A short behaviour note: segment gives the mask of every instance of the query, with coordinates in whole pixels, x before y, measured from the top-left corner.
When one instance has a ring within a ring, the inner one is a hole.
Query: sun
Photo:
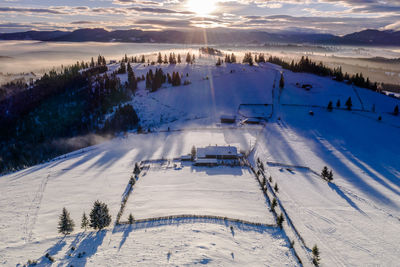
[[[197,14],[197,15],[204,16],[208,15],[213,12],[216,8],[216,0],[187,0],[187,2],[186,4],[189,10]]]

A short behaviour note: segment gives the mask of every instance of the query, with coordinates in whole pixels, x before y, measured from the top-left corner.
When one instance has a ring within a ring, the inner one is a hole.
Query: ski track
[[[24,235],[25,235],[24,239],[25,243],[32,242],[33,233],[33,229],[36,223],[38,214],[45,189],[47,184],[50,177],[50,172],[42,181],[31,203],[27,213],[25,217],[24,230]]]

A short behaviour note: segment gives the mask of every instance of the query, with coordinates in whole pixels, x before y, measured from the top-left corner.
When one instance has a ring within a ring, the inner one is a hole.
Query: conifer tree
[[[340,108],[341,104],[340,100],[338,100],[336,104],[336,107],[339,108]]]
[[[100,230],[110,225],[111,221],[111,216],[108,209],[107,205],[97,200],[94,203],[92,210],[90,214],[90,225],[92,228]]]
[[[196,157],[196,150],[195,146],[192,146],[191,153],[191,157],[193,161]]]
[[[162,56],[160,52],[158,53],[157,62],[158,64],[162,64],[163,60],[162,62]]]
[[[164,56],[164,64],[168,64],[168,59],[166,53]]]
[[[231,63],[236,63],[237,61],[236,60],[236,56],[232,53],[231,57],[230,60],[231,58]]]
[[[125,74],[126,72],[126,66],[123,60],[120,65],[120,67],[118,71],[119,74]]]
[[[331,100],[328,104],[327,109],[328,111],[332,111],[333,109],[333,104]]]
[[[221,64],[221,60],[218,56],[218,59],[216,65],[217,66],[221,66],[222,62]]]
[[[397,104],[394,109],[393,113],[395,116],[399,115],[399,107]]]
[[[332,170],[330,170],[328,175],[327,178],[329,182],[333,180],[333,174]]]
[[[89,225],[89,222],[87,217],[85,213],[85,211],[82,216],[81,225],[81,229],[85,229],[86,230]]]
[[[280,229],[281,227],[281,230],[283,225],[284,219],[284,217],[282,213],[277,217],[277,223]]]
[[[279,83],[280,90],[281,89],[283,89],[285,85],[283,73],[281,73],[281,77]]]
[[[136,161],[133,173],[136,175],[139,175],[141,171],[138,163]]]
[[[274,210],[275,209],[277,205],[277,201],[276,198],[273,198],[272,202],[271,203],[271,208]]]
[[[318,248],[317,245],[313,245],[315,246],[312,248],[313,259],[313,263],[317,266],[319,265],[320,261],[320,253]]]
[[[70,217],[70,214],[65,207],[64,207],[60,216],[59,217],[58,229],[59,233],[66,235],[70,234],[73,230],[75,225],[73,221]]]
[[[134,218],[132,214],[130,212],[128,219],[129,224],[133,224],[134,222]]]
[[[141,63],[145,63],[145,56],[143,54],[141,58]]]
[[[349,97],[345,104],[348,110],[351,110],[353,104],[352,103],[351,97]]]
[[[188,64],[192,62],[190,53],[187,53],[186,59],[186,63]]]
[[[324,166],[322,172],[321,173],[321,177],[325,178],[326,180],[329,175],[328,167],[326,166]]]
[[[92,69],[95,65],[93,57],[92,56],[90,66]]]
[[[182,55],[178,54],[177,59],[178,64],[182,63],[181,62],[181,56]]]
[[[278,192],[279,190],[278,184],[276,182],[274,188],[275,192]]]

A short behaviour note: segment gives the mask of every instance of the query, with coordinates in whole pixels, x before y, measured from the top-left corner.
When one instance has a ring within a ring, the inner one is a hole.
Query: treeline
[[[173,86],[180,86],[182,83],[182,79],[181,74],[178,73],[180,72],[173,72],[171,76],[169,73],[165,74],[161,68],[156,68],[155,73],[151,68],[146,74],[146,87],[150,92],[154,92],[158,90],[163,84],[167,82]],[[189,80],[185,80],[184,85],[186,85],[190,84]]]
[[[132,93],[137,89],[137,81],[142,78],[136,78],[129,63],[127,67],[128,80],[125,84],[121,84],[116,72],[109,74],[104,57],[99,56],[98,61],[94,62],[94,67],[90,67],[93,63],[77,63],[72,66],[63,68],[60,72],[52,71],[46,74],[27,89],[0,102],[0,173],[10,171],[40,163],[54,157],[95,143],[95,139],[87,141],[69,143],[65,141],[72,137],[83,136],[92,133],[110,133],[123,130],[131,129],[137,126],[139,119],[132,106],[125,106],[117,109],[103,126],[104,115],[112,111],[112,108],[122,102],[129,100]]]
[[[210,47],[202,47],[198,50],[202,53],[214,56],[223,56],[222,50],[221,52],[220,50]]]
[[[281,66],[286,69],[290,70],[294,72],[305,72],[315,74],[321,76],[328,76],[332,77],[336,80],[341,82],[343,81],[349,84],[353,84],[356,86],[369,89],[377,92],[378,87],[376,82],[372,83],[369,79],[364,77],[362,73],[357,73],[353,75],[350,75],[346,72],[344,75],[341,67],[335,68],[333,69],[326,66],[321,62],[319,63],[314,62],[307,57],[302,57],[299,62],[294,63],[294,59],[289,63],[278,57],[269,56],[268,62]]]

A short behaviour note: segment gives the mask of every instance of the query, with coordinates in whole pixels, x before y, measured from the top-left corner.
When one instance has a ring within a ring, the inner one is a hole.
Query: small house
[[[208,147],[201,148],[197,148],[197,158],[196,162],[200,159],[204,159],[208,158],[208,159],[212,158],[217,159],[237,159],[238,155],[237,148],[232,146],[206,146]]]

